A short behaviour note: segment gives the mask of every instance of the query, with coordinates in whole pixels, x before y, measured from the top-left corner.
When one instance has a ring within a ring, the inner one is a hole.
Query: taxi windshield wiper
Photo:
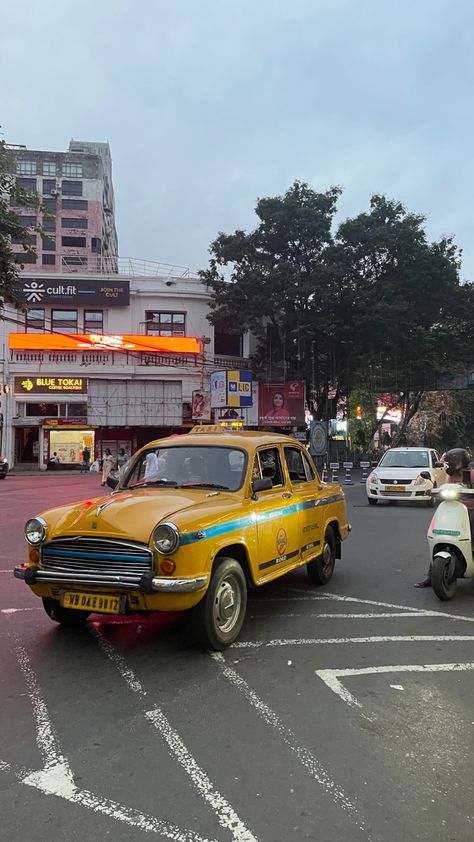
[[[225,490],[230,490],[228,486],[223,485],[210,482],[193,482],[192,481],[188,482],[182,483],[178,486],[182,488],[188,487],[207,488]]]
[[[129,486],[128,485],[128,489],[132,489],[139,488],[152,485],[172,487],[177,487],[178,483],[174,480],[160,479],[147,479],[149,480],[144,480]]]

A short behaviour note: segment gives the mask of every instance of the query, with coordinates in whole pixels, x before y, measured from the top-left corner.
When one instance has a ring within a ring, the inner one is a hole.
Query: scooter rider
[[[446,472],[448,476],[448,483],[459,483],[464,485],[469,488],[474,488],[474,469],[470,467],[470,455],[468,451],[462,448],[456,448],[448,451],[441,457],[441,461],[445,462],[446,466]],[[469,513],[469,518],[471,526],[471,536],[474,535],[474,509],[472,501],[464,501]],[[413,587],[422,588],[431,586],[431,566],[425,579],[416,583]]]

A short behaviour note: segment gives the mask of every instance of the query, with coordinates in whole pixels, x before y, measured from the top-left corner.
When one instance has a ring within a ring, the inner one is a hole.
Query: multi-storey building
[[[34,272],[117,272],[118,245],[116,229],[111,155],[108,143],[70,141],[68,152],[58,152],[29,150],[25,146],[9,145],[8,149],[15,159],[17,184],[26,190],[38,193],[45,212],[41,214],[32,208],[15,208],[28,230],[29,241],[34,245],[36,253],[24,253],[20,241],[13,241],[13,250],[18,252],[18,260],[26,265],[26,271],[31,270],[31,264],[35,265]],[[39,234],[32,229],[39,224],[45,235]]]
[[[6,308],[0,323],[0,382],[8,388],[1,398],[0,412],[3,421],[0,449],[12,465],[45,468],[55,451],[63,464],[78,464],[82,448],[87,444],[100,457],[107,446],[116,454],[121,447],[130,453],[156,437],[187,431],[194,423],[191,410],[193,392],[208,389],[211,370],[248,368],[249,337],[216,334],[207,319],[210,295],[197,276],[177,268],[140,263],[140,274],[133,274],[133,263],[126,262],[127,274],[51,273],[24,273],[20,276],[27,312]]]

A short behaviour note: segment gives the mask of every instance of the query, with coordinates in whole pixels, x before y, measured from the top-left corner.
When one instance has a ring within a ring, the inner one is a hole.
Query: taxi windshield
[[[247,461],[246,453],[238,448],[205,445],[181,446],[161,446],[147,450],[140,454],[122,487],[131,489],[145,486],[164,487],[191,487],[208,489],[236,491],[243,485]]]

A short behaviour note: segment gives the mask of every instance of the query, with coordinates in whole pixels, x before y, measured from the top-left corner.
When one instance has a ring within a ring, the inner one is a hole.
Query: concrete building
[[[107,446],[116,454],[121,447],[130,453],[156,437],[188,431],[193,424],[192,411],[193,392],[209,389],[210,372],[216,369],[240,369],[248,367],[249,337],[217,335],[207,319],[210,295],[198,277],[187,270],[142,262],[138,267],[127,260],[125,273],[97,274],[83,273],[23,273],[20,280],[27,307],[26,314],[6,307],[0,325],[0,383],[8,389],[1,396],[0,412],[3,417],[0,442],[0,452],[8,458],[11,466],[47,469],[51,455],[56,452],[63,464],[78,465],[82,448],[87,445],[100,457]]]
[[[22,217],[37,254],[25,254],[19,241],[13,242],[13,250],[17,251],[28,272],[33,264],[35,273],[66,272],[116,272],[118,248],[112,175],[112,164],[109,144],[71,140],[67,152],[29,150],[24,146],[11,144],[7,147],[15,159],[17,182],[21,187],[38,193],[46,213],[42,215],[35,210],[22,207],[14,209]],[[37,223],[43,227],[45,237],[32,230]]]

